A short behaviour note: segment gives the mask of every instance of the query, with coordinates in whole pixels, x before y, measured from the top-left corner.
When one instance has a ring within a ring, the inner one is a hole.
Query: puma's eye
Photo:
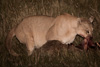
[[[86,33],[89,33],[89,31],[86,31]]]

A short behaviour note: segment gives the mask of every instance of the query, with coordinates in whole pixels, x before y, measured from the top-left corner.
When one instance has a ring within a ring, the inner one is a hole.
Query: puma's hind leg
[[[26,46],[28,50],[27,53],[28,51],[28,56],[29,56],[33,53],[34,47],[34,39],[32,37],[28,37],[27,39],[27,43]]]

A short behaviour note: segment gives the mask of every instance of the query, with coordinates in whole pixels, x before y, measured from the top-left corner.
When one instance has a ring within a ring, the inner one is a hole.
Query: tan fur
[[[17,54],[11,49],[12,45],[11,46],[12,39],[15,35],[15,31],[14,33],[15,28],[13,28],[9,33],[6,39],[6,45],[8,50],[12,55],[17,56],[19,55]]]
[[[13,36],[13,32],[15,34],[18,40],[22,43],[26,44],[26,45],[28,49],[28,55],[31,55],[33,50],[34,50],[34,47],[38,48],[42,46],[49,40],[58,40],[62,42],[63,43],[69,44],[73,42],[77,34],[81,35],[85,37],[89,35],[91,35],[92,31],[91,28],[92,30],[92,25],[89,20],[84,20],[84,22],[80,20],[83,20],[80,18],[78,18],[66,13],[66,14],[58,16],[56,18],[45,16],[34,16],[26,18],[11,32],[8,35],[7,42],[6,40],[6,45],[10,44],[8,42],[12,43],[11,42],[11,40]],[[86,31],[87,29],[88,28],[88,31],[90,32],[88,35]],[[87,28],[85,30],[84,27],[85,25]],[[8,48],[11,44],[8,46],[7,46]]]

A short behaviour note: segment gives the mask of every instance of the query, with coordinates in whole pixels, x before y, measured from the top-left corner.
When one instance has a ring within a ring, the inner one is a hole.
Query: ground
[[[5,45],[0,46],[0,66],[3,67],[99,67],[100,65],[100,52],[99,48],[95,49],[89,48],[89,50],[87,51],[82,50],[77,48],[73,45],[67,46],[69,45],[62,44],[58,41],[50,41],[48,42],[42,47],[38,49],[36,49],[34,50],[32,55],[30,56],[28,56],[26,50],[27,52],[25,45],[19,43],[17,46],[15,45],[13,45],[17,47],[12,47],[17,49],[14,50],[19,54],[21,55],[17,57],[16,57],[9,54],[7,50],[4,46]]]

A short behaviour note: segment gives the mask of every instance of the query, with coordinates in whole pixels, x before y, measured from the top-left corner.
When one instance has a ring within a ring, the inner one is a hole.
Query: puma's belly
[[[35,44],[34,46],[37,48],[39,48],[45,44],[47,42],[45,36],[43,35],[41,36],[34,36],[34,40]]]

